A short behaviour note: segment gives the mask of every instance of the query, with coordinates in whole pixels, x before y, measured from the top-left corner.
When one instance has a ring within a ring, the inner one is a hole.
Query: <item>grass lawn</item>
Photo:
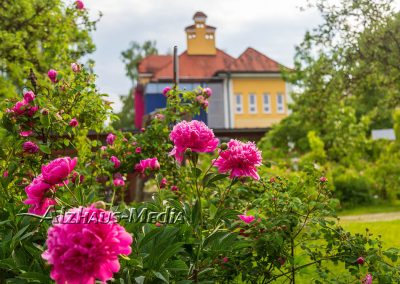
[[[381,234],[384,248],[396,247],[400,247],[400,238],[398,237],[400,234],[400,220],[389,221],[369,222],[370,221],[341,220],[340,223],[344,229],[349,231],[354,234],[355,233],[365,234],[366,233],[365,229],[368,228],[370,233],[372,233],[374,238],[375,237]],[[317,276],[311,267],[306,269],[305,269],[298,275],[296,283],[303,283],[301,284],[313,283]],[[334,271],[337,271],[338,277],[344,270],[344,266],[339,264]],[[364,210],[364,212],[372,213],[372,212]]]
[[[398,200],[393,203],[369,205],[359,207],[344,209],[340,211],[338,211],[338,215],[341,216],[358,215],[365,214],[382,213],[395,212],[400,211],[400,200]]]

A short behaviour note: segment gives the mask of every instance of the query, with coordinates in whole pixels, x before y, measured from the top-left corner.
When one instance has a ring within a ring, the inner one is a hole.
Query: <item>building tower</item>
[[[194,24],[185,28],[186,35],[187,41],[187,51],[188,55],[216,55],[215,32],[216,28],[211,26],[206,25],[206,20],[207,16],[202,12],[196,12],[193,17]]]

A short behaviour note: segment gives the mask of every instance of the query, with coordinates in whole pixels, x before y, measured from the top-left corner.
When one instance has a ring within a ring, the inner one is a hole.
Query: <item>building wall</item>
[[[232,78],[232,89],[231,94],[233,118],[233,128],[260,128],[269,127],[274,124],[277,123],[282,119],[288,115],[287,103],[288,98],[285,81],[278,77],[266,77],[262,78]],[[254,93],[256,101],[256,112],[252,114],[249,110],[249,95]],[[269,102],[270,112],[266,114],[263,109],[263,94],[269,94]],[[278,93],[283,94],[283,113],[278,113],[277,108],[277,97]],[[236,105],[236,95],[242,94],[242,112],[237,114]]]
[[[203,23],[196,23],[196,27],[194,32],[187,32],[186,36],[187,38],[187,51],[189,55],[216,55],[215,34],[216,33],[207,31],[206,25]],[[197,27],[198,25],[202,25],[201,27]],[[209,38],[210,34],[213,38]]]
[[[212,89],[213,95],[209,99],[209,105],[207,113],[208,119],[207,119],[209,127],[219,129],[225,128],[225,105],[226,103],[224,99],[224,95],[223,82],[219,83],[213,83],[203,84],[203,87],[208,87]]]

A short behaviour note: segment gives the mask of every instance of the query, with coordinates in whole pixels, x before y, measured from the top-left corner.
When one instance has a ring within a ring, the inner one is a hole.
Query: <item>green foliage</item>
[[[345,207],[352,207],[358,205],[363,205],[372,203],[373,199],[374,192],[374,183],[372,178],[367,174],[360,172],[356,171],[353,169],[348,169],[337,167],[334,172],[333,177],[335,192],[336,197],[340,199]]]
[[[138,80],[138,71],[137,66],[140,61],[147,56],[154,54],[158,54],[158,51],[156,47],[156,42],[148,40],[141,44],[135,41],[130,42],[130,47],[126,50],[121,52],[122,60],[125,65],[126,74],[129,79],[134,83]]]
[[[96,90],[93,76],[83,69],[78,73],[67,72],[61,73],[56,83],[51,85],[38,82],[35,99],[26,109],[37,105],[41,109],[33,115],[16,113],[12,106],[20,99],[14,98],[4,101],[2,107],[11,110],[2,113],[1,131],[2,135],[0,174],[0,282],[15,283],[37,282],[50,283],[50,268],[40,256],[46,248],[46,233],[51,223],[22,214],[28,210],[23,203],[26,197],[24,187],[39,174],[41,166],[57,156],[75,155],[79,157],[75,178],[51,191],[52,198],[66,209],[94,204],[120,212],[122,217],[129,217],[131,208],[125,201],[127,186],[116,187],[112,180],[133,174],[135,166],[140,160],[156,157],[161,165],[159,169],[142,173],[142,179],[153,181],[153,195],[149,201],[133,204],[139,213],[130,219],[121,218],[120,223],[134,238],[131,255],[121,257],[121,269],[113,277],[117,283],[181,283],[218,282],[268,283],[288,279],[293,283],[305,268],[314,268],[317,283],[334,283],[359,280],[368,272],[381,281],[400,281],[399,268],[390,264],[397,261],[399,250],[394,248],[383,250],[380,239],[373,239],[371,235],[349,234],[336,222],[334,209],[338,206],[326,179],[320,179],[324,173],[304,164],[299,172],[288,173],[276,163],[266,163],[260,167],[261,180],[230,178],[228,174],[221,174],[213,167],[215,155],[185,151],[184,163],[179,164],[169,154],[173,146],[169,138],[170,131],[175,123],[199,113],[201,106],[195,97],[204,90],[182,91],[175,88],[168,93],[167,107],[151,118],[147,127],[140,133],[135,135],[109,129],[117,138],[105,146],[98,138],[88,139],[89,129],[95,133],[104,132],[104,121],[111,116],[109,103]],[[315,159],[324,160],[323,142],[312,132],[307,136]],[[35,155],[23,152],[22,144],[29,139],[38,144],[41,150]],[[174,219],[161,220],[161,213],[175,211]],[[337,263],[345,266],[345,272],[339,276],[334,274]],[[246,223],[238,217],[243,214],[252,215],[255,219]],[[20,136],[20,130],[30,130],[34,133],[29,138]],[[111,156],[117,156],[122,164],[117,168],[110,160]],[[142,210],[151,211],[153,217],[141,220],[138,215],[145,216]],[[362,255],[366,260],[364,266],[356,265],[356,259]],[[71,118],[77,118],[79,125],[75,127],[69,125]],[[60,212],[51,212],[50,219]],[[180,190],[173,191],[171,186],[177,186]]]
[[[130,43],[130,47],[126,51],[121,52],[122,60],[125,65],[126,75],[131,81],[133,86],[137,84],[138,76],[138,65],[141,60],[149,55],[158,54],[155,41],[146,41],[141,45],[134,41]],[[132,88],[127,96],[120,96],[120,99],[123,105],[122,110],[116,114],[119,119],[113,122],[112,126],[117,129],[123,129],[128,130],[134,128],[134,117],[135,113],[133,92],[134,88]]]
[[[3,1],[0,5],[0,49],[0,84],[0,98],[11,97],[22,91],[31,68],[39,79],[43,79],[49,69],[65,70],[66,62],[71,63],[94,51],[95,47],[89,33],[95,29],[96,21],[91,21],[88,16],[87,11],[76,9],[74,2],[67,6],[62,0],[17,0],[15,1]]]

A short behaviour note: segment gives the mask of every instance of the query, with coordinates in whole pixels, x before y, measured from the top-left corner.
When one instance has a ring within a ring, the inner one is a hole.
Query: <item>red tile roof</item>
[[[212,78],[214,74],[218,71],[225,70],[234,59],[234,58],[229,55],[221,50],[217,49],[216,55],[188,55],[186,51],[182,53],[179,57],[179,78],[184,80],[185,79],[199,79]],[[173,76],[173,65],[172,61],[154,73],[153,78],[156,79],[171,79]]]
[[[235,72],[280,72],[280,67],[281,65],[277,62],[271,59],[253,48],[249,47],[233,62],[228,71]]]
[[[174,60],[172,55],[150,55],[145,58],[139,62],[138,67],[138,72],[141,73],[153,73]]]
[[[263,73],[280,72],[281,65],[263,54],[252,48],[248,48],[236,59],[219,49],[217,49],[216,55],[188,55],[186,50],[179,57],[179,78],[183,80],[198,79],[210,79],[217,73],[231,72],[236,73],[250,73],[248,72]],[[161,56],[163,55],[151,55],[142,60],[138,66],[139,73],[152,73],[151,81],[164,80],[171,80],[173,77],[173,59],[171,55]]]

